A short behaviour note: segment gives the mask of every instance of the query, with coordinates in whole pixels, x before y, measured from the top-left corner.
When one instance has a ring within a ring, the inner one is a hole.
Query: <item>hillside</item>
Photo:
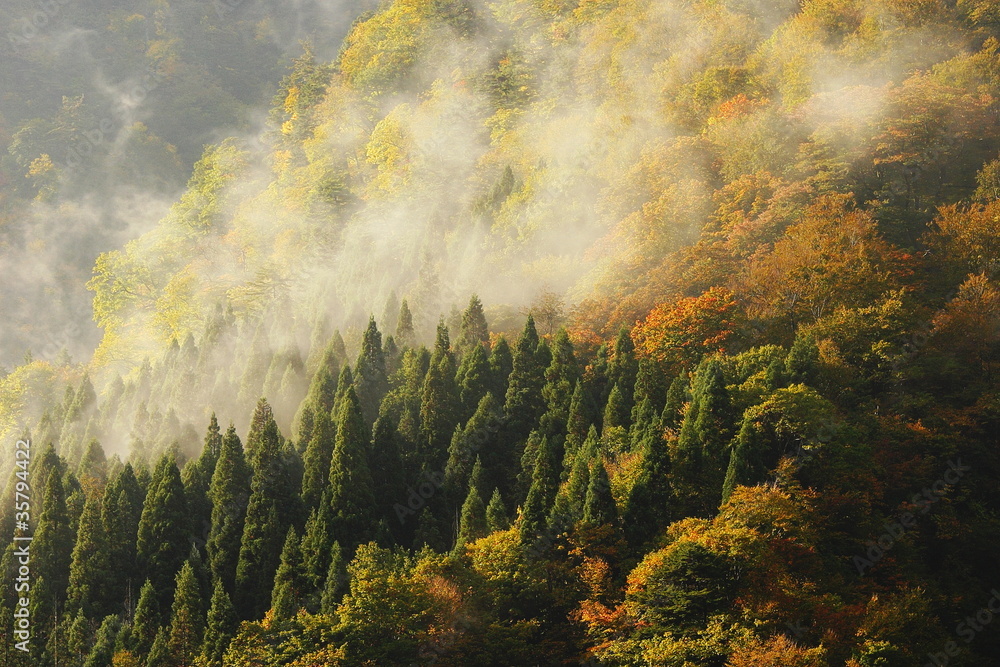
[[[32,540],[31,653],[15,650],[14,589],[0,593],[4,665],[50,665],[69,654],[84,666],[512,665],[557,664],[851,667],[997,664],[1000,640],[991,628],[998,521],[1000,370],[1000,7],[989,0],[811,0],[767,3],[750,0],[387,0],[356,21],[307,21],[327,7],[256,6],[235,23],[206,19],[175,28],[189,43],[205,32],[218,60],[260,58],[240,75],[220,64],[209,89],[181,76],[213,105],[243,94],[227,122],[188,121],[197,103],[171,93],[150,102],[149,170],[110,160],[133,175],[191,174],[182,189],[131,181],[133,196],[161,201],[159,222],[106,237],[89,279],[67,272],[68,295],[87,289],[99,338],[87,356],[29,356],[0,379],[0,424],[9,497],[30,476],[31,526],[17,529],[14,502],[0,506],[0,530]],[[57,187],[46,201],[46,165],[21,129],[9,144],[11,159],[35,179],[4,191],[10,210],[80,212],[84,197],[125,188],[79,184],[50,164]],[[242,20],[269,37],[237,48],[212,34],[236,30]],[[17,466],[17,439],[31,440],[31,470]],[[16,540],[0,563],[14,579]],[[27,118],[33,107],[22,96],[9,105]],[[269,39],[309,37],[292,50]]]

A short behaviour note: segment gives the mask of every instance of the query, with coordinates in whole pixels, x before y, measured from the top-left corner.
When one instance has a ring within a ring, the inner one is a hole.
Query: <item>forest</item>
[[[6,1],[0,45],[0,261],[4,326],[0,341],[0,533],[0,665],[15,667],[299,667],[389,665],[579,665],[691,667],[988,667],[1000,663],[1000,583],[995,570],[1000,527],[1000,1],[988,0],[390,0],[365,4],[167,0],[43,5],[56,12],[36,34],[17,21],[38,8]],[[78,147],[94,127],[106,136],[87,158]],[[100,103],[132,111],[103,126]],[[144,99],[130,106],[121,91],[138,84]]]

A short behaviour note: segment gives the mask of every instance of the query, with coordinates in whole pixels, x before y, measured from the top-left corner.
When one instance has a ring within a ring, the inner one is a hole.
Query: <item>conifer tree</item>
[[[355,366],[354,379],[354,384],[366,426],[370,430],[378,414],[379,406],[388,389],[388,384],[385,358],[382,346],[382,337],[376,325],[375,319],[371,316],[368,326],[363,335],[361,350]]]
[[[375,504],[372,478],[368,463],[368,442],[367,433],[356,394],[350,387],[341,407],[330,473],[330,492],[331,526],[333,535],[345,544],[355,545],[365,541],[373,525],[373,508]]]
[[[499,399],[505,399],[509,386],[509,378],[513,369],[513,353],[508,342],[503,336],[499,336],[492,348],[489,359],[492,381],[491,392]]]
[[[320,508],[313,509],[308,517],[300,547],[302,562],[302,574],[307,607],[314,609],[321,593],[321,588],[329,566],[329,551],[332,540],[330,533],[329,520],[330,508],[324,503]]]
[[[406,299],[404,298],[401,303],[394,338],[402,350],[413,346],[415,342],[414,331],[413,318]]]
[[[630,414],[632,408],[634,404],[634,389],[638,374],[638,363],[635,357],[634,344],[627,328],[621,327],[614,343],[613,352],[607,362],[607,381],[608,395],[614,386],[618,385],[624,403],[626,414]]]
[[[445,486],[452,499],[456,502],[464,497],[467,491],[466,484],[477,456],[484,460],[487,470],[495,470],[500,462],[494,450],[495,436],[500,424],[499,406],[490,392],[482,398],[474,414],[463,428],[457,428],[450,444],[447,462],[445,468]],[[488,476],[492,479],[491,472]]]
[[[513,359],[513,365],[505,398],[504,411],[507,420],[505,431],[508,440],[506,446],[511,453],[515,451],[515,446],[526,439],[544,410],[542,391],[544,380],[544,368],[539,365],[539,358],[536,354],[539,342],[533,318],[530,313],[517,344]]]
[[[489,344],[489,330],[482,303],[476,294],[472,296],[466,309],[462,315],[460,332],[456,346],[459,354],[464,355],[480,344]]]
[[[316,414],[313,431],[304,455],[304,467],[302,487],[302,501],[304,508],[308,511],[318,506],[329,477],[332,456],[336,430],[329,415],[326,411],[321,411]]]
[[[348,389],[352,387],[354,383],[354,375],[349,365],[345,365],[342,369],[338,379],[337,390],[335,396],[334,405],[331,414],[332,417],[338,417],[340,413],[341,403],[347,393]]]
[[[301,443],[308,443],[311,439],[316,416],[320,413],[325,413],[329,415],[333,408],[340,371],[339,352],[343,347],[343,342],[338,333],[330,339],[323,353],[318,366],[312,378],[306,395],[301,404],[294,420],[296,427],[296,438]]]
[[[147,579],[141,587],[133,616],[131,634],[133,651],[139,655],[145,655],[150,651],[161,625],[161,613],[156,591],[151,581]]]
[[[204,630],[204,613],[200,588],[192,565],[189,560],[183,566],[176,577],[175,593],[172,608],[168,646],[172,662],[179,666],[190,665],[201,650]]]
[[[617,507],[611,492],[610,484],[605,465],[601,457],[597,455],[592,462],[582,521],[584,525],[594,527],[606,524],[617,525],[618,519]]]
[[[174,576],[187,556],[189,548],[189,524],[185,494],[178,469],[172,457],[168,454],[162,457],[157,466],[150,489],[144,503],[137,534],[137,559],[141,576],[152,582],[162,608],[169,603]]]
[[[552,360],[544,372],[545,383],[542,389],[542,395],[548,410],[542,418],[542,430],[550,436],[562,436],[567,428],[571,403],[580,374],[572,343],[565,328],[561,328],[557,333],[552,345]]]
[[[213,587],[213,592],[207,618],[207,622],[201,654],[205,667],[221,667],[223,663],[223,656],[236,631],[238,620],[230,598],[221,581],[216,580]]]
[[[528,492],[519,528],[522,545],[530,545],[544,529],[558,489],[560,464],[557,458],[555,449],[548,438],[543,437],[539,445],[534,466],[531,486]]]
[[[169,645],[170,633],[168,626],[161,626],[157,631],[146,660],[146,667],[174,667]]]
[[[667,391],[665,404],[661,417],[661,423],[664,429],[676,430],[680,425],[683,415],[684,405],[690,400],[689,381],[685,373],[681,371],[672,381]]]
[[[331,616],[335,613],[346,584],[346,567],[340,543],[336,540],[332,546],[330,553],[330,562],[326,576],[321,600],[320,613]]]
[[[459,399],[462,406],[460,421],[466,421],[473,413],[484,395],[494,388],[494,384],[488,354],[485,347],[481,344],[477,344],[469,348],[463,358],[457,373],[456,380],[459,390]]]
[[[610,392],[603,416],[603,434],[606,438],[613,428],[627,428],[629,424],[629,419],[628,408],[624,394],[617,383],[616,383]]]
[[[255,473],[260,466],[261,456],[266,456],[270,452],[280,451],[280,436],[276,422],[273,416],[273,411],[265,398],[260,398],[258,402],[252,417],[245,447],[247,461]]]
[[[567,433],[564,448],[564,474],[568,474],[573,464],[573,458],[585,440],[591,427],[595,422],[595,416],[596,410],[590,393],[585,386],[582,379],[578,379],[575,385],[569,408],[567,420]]]
[[[678,494],[683,509],[691,514],[713,512],[718,507],[725,475],[724,457],[731,437],[732,421],[729,395],[726,389],[721,366],[716,358],[706,358],[698,367],[692,383],[691,400],[682,422],[677,444],[677,461],[674,468]]]
[[[378,516],[382,519],[395,517],[392,508],[400,491],[404,488],[403,475],[403,466],[396,429],[388,415],[382,415],[376,421],[373,428],[369,464],[373,480],[373,493],[379,508]]]
[[[182,472],[182,481],[184,485],[191,522],[192,534],[206,540],[210,531],[212,506],[209,496],[210,485],[222,446],[222,437],[216,416],[213,411],[200,456],[188,462]]]
[[[302,603],[303,579],[301,570],[302,564],[302,557],[298,538],[293,527],[290,527],[281,554],[279,567],[275,575],[271,599],[271,607],[275,620],[279,622],[288,621],[296,615]]]
[[[95,438],[91,438],[87,443],[77,469],[77,476],[80,480],[84,480],[87,487],[102,484],[106,479],[106,470],[107,462],[104,451],[99,441]]]
[[[490,501],[486,509],[486,518],[487,528],[489,532],[505,530],[511,525],[499,489],[495,488]]]
[[[250,472],[245,460],[242,445],[232,424],[224,436],[218,462],[213,475],[209,493],[212,504],[211,527],[206,546],[210,571],[230,591],[234,587],[246,509],[250,493]]]
[[[590,470],[591,462],[597,454],[598,442],[595,429],[592,438],[585,441],[586,445],[582,446],[574,458],[568,475],[566,484],[558,490],[549,519],[549,526],[556,529],[560,526],[570,526],[582,519],[590,477]]]
[[[638,445],[642,455],[639,473],[627,498],[624,510],[624,527],[630,543],[634,546],[640,546],[649,540],[670,522],[672,510],[672,492],[670,486],[670,462],[669,453],[661,430],[654,423],[644,434]]]
[[[437,340],[421,395],[420,420],[420,450],[419,459],[422,465],[435,469],[439,468],[446,458],[449,442],[459,417],[457,388],[454,381],[455,375],[454,360],[451,352],[447,327],[441,322],[438,326]]]
[[[112,664],[116,642],[120,629],[121,623],[118,615],[112,614],[104,617],[97,632],[94,643],[84,662],[82,667],[107,667]]]
[[[486,509],[477,486],[472,483],[461,510],[459,529],[458,535],[454,550],[455,553],[461,553],[466,545],[488,534],[488,527],[486,513]]]
[[[52,468],[45,484],[40,515],[31,546],[34,576],[38,585],[33,587],[31,616],[42,629],[52,618],[65,596],[74,540],[66,505],[63,486],[58,468]]]
[[[71,612],[82,611],[89,618],[101,618],[111,609],[113,600],[108,596],[113,575],[112,568],[117,567],[109,559],[109,547],[102,517],[102,496],[96,491],[91,493],[85,504],[72,554],[67,595],[67,611]]]

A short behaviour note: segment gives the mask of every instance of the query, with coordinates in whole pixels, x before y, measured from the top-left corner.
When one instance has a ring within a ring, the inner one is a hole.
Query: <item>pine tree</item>
[[[174,667],[169,646],[169,639],[170,635],[168,626],[164,626],[159,628],[153,641],[146,660],[146,667]]]
[[[133,615],[131,636],[134,652],[139,655],[145,655],[150,651],[161,625],[161,613],[156,591],[151,581],[147,579],[140,590],[138,601]]]
[[[513,354],[509,344],[503,336],[499,336],[492,348],[489,359],[489,363],[492,377],[491,392],[499,399],[506,397],[509,386],[509,378],[513,370]]]
[[[680,372],[672,381],[668,389],[665,403],[661,418],[661,423],[664,429],[676,430],[680,425],[683,415],[684,405],[690,400],[689,383],[686,373]]]
[[[422,465],[435,469],[439,469],[447,454],[448,445],[459,417],[457,388],[454,381],[455,375],[454,360],[451,352],[447,328],[441,322],[438,326],[437,340],[421,395],[420,420],[420,447],[419,460]]]
[[[634,404],[634,389],[638,374],[638,363],[635,357],[634,344],[627,328],[622,327],[619,332],[614,344],[613,353],[608,360],[607,369],[608,395],[614,386],[618,385],[624,404],[624,409],[629,415]]]
[[[488,529],[486,509],[477,486],[470,485],[469,491],[462,506],[458,537],[454,549],[454,553],[461,553],[466,545],[488,534]]]
[[[378,516],[382,519],[394,518],[392,508],[400,491],[404,488],[403,475],[403,466],[396,429],[390,417],[383,415],[376,420],[373,429],[369,460],[369,466],[373,480],[373,493],[379,508]]]
[[[400,305],[400,309],[394,338],[401,349],[404,349],[413,346],[415,341],[414,332],[413,318],[408,306],[406,299],[403,299]]]
[[[121,622],[117,615],[113,614],[105,616],[98,630],[93,646],[90,650],[82,667],[107,667],[112,664],[117,637],[120,630]]]
[[[351,387],[341,406],[330,474],[330,492],[329,505],[332,512],[332,533],[341,541],[352,546],[365,541],[374,523],[372,509],[375,505],[372,477],[368,465],[368,442],[367,433],[356,394]]]
[[[678,498],[684,510],[691,514],[701,514],[713,511],[718,507],[725,474],[724,461],[732,430],[732,422],[730,402],[721,367],[717,359],[707,357],[699,366],[693,379],[691,400],[682,422],[677,444],[677,461],[674,467]]]
[[[477,295],[472,295],[468,305],[462,316],[460,332],[456,347],[459,353],[465,355],[479,344],[488,344],[489,338],[489,330],[482,303]]]
[[[176,577],[175,593],[172,608],[168,645],[169,652],[173,663],[180,666],[190,665],[201,649],[204,630],[204,614],[200,588],[191,563],[186,561]]]
[[[302,604],[303,580],[301,571],[302,559],[298,538],[293,527],[290,527],[281,554],[279,567],[275,575],[271,599],[274,620],[280,623],[292,619],[297,613]]]
[[[312,610],[318,607],[318,597],[329,566],[329,551],[332,540],[329,524],[330,509],[325,503],[321,508],[312,510],[306,523],[305,532],[301,541],[302,572],[306,605]]]
[[[237,600],[237,608],[244,618],[254,618],[263,614],[270,602],[270,583],[277,568],[280,554],[282,530],[277,505],[280,501],[276,488],[280,483],[281,453],[275,441],[267,444],[259,452],[251,483],[251,494],[247,509],[236,571],[235,596]]]
[[[539,343],[533,317],[529,314],[524,328],[517,344],[513,359],[513,366],[505,399],[504,411],[507,421],[505,431],[507,438],[506,446],[509,453],[513,453],[517,444],[525,440],[544,410],[542,391],[544,380],[544,368],[539,365],[539,359],[536,353]]]
[[[308,443],[311,439],[315,417],[320,413],[330,414],[336,395],[337,383],[340,372],[340,358],[342,354],[343,342],[338,333],[330,339],[323,353],[318,366],[312,378],[306,396],[303,400],[295,417],[294,422],[296,426],[296,438],[301,443]]]
[[[549,518],[548,525],[557,531],[562,527],[572,526],[582,519],[590,477],[591,462],[597,456],[598,442],[595,429],[591,427],[593,434],[580,449],[574,457],[565,485],[558,490]]]
[[[476,344],[469,349],[463,357],[456,376],[456,381],[459,388],[459,397],[462,407],[460,421],[465,421],[472,415],[482,397],[492,389],[494,384],[488,356],[486,349],[482,344]]]
[[[181,473],[191,519],[191,530],[194,535],[206,540],[210,532],[212,504],[208,496],[212,478],[221,451],[222,437],[216,416],[213,411],[204,441],[203,449],[199,457],[188,462]]]
[[[658,419],[644,434],[639,444],[642,457],[639,473],[630,491],[625,504],[623,523],[630,543],[637,547],[644,544],[670,523],[672,508],[672,491],[670,485],[670,461],[669,454],[661,429],[657,427]]]
[[[75,545],[72,554],[67,595],[67,612],[82,611],[89,619],[102,617],[111,610],[113,601],[108,595],[113,577],[111,567],[115,567],[109,559],[109,547],[102,517],[102,497],[95,490],[87,500],[82,515]]]
[[[340,542],[334,542],[330,552],[330,562],[325,580],[321,601],[320,612],[325,615],[331,615],[335,613],[346,584],[346,568]]]
[[[526,546],[533,544],[536,538],[545,528],[558,489],[560,466],[555,449],[548,438],[543,437],[538,448],[534,466],[531,485],[526,499],[519,529],[522,544]]]
[[[618,514],[616,505],[611,492],[610,484],[605,465],[601,457],[597,455],[592,462],[582,521],[584,525],[594,527],[606,524],[617,525],[618,521]]]
[[[137,543],[137,559],[141,576],[152,582],[162,608],[169,602],[174,576],[186,558],[189,547],[189,523],[185,495],[179,472],[173,459],[169,454],[163,456],[157,466],[150,489],[145,500],[138,528]]]
[[[467,491],[466,483],[472,470],[477,455],[482,459],[487,470],[491,471],[488,476],[493,479],[493,472],[500,463],[494,450],[495,435],[500,426],[499,406],[492,394],[486,394],[481,400],[473,415],[464,427],[456,430],[450,445],[445,471],[444,485],[448,493],[456,503],[466,495]]]
[[[63,600],[68,583],[68,575],[71,561],[74,538],[66,505],[63,486],[58,468],[52,468],[45,483],[41,511],[31,545],[32,559],[34,564],[33,571],[37,584],[33,588],[31,616],[42,630],[48,623]]]
[[[102,484],[106,481],[107,463],[104,451],[99,441],[95,438],[91,438],[88,442],[84,450],[79,464],[77,467],[77,477],[85,482],[85,486],[89,487]]]
[[[238,622],[235,609],[221,581],[215,580],[210,606],[207,617],[207,625],[201,651],[205,667],[221,667],[223,663],[223,656],[236,632]]]
[[[329,415],[321,410],[316,416],[311,437],[304,456],[304,470],[302,486],[302,502],[307,511],[317,507],[329,478],[330,468],[336,431]]]
[[[213,475],[209,493],[212,504],[211,527],[206,546],[210,568],[214,577],[229,590],[234,590],[235,580],[246,509],[250,493],[250,472],[245,460],[242,445],[232,424],[224,436],[218,462]]]
[[[624,393],[620,388],[618,384],[615,384],[610,392],[603,416],[603,435],[606,439],[613,428],[627,428],[629,425],[629,412]]]
[[[260,398],[258,402],[252,417],[245,447],[247,461],[255,473],[260,466],[260,457],[268,452],[278,451],[280,447],[280,436],[272,409],[265,398]]]
[[[486,518],[487,528],[489,532],[505,530],[510,526],[510,521],[499,490],[495,488],[489,504],[486,510]]]
[[[577,380],[570,403],[567,421],[567,433],[564,447],[565,451],[564,460],[564,474],[567,474],[572,467],[574,457],[586,438],[591,427],[595,422],[596,409],[591,394],[586,388],[582,380]]]
[[[567,428],[571,404],[580,373],[573,346],[565,328],[561,328],[556,335],[552,347],[552,360],[544,372],[545,382],[541,393],[548,410],[542,418],[542,431],[551,436],[562,436]]]
[[[357,394],[366,426],[370,429],[378,415],[379,406],[388,389],[388,384],[385,359],[382,344],[382,337],[376,325],[374,317],[371,317],[367,328],[363,336],[361,350],[355,366],[354,386]]]

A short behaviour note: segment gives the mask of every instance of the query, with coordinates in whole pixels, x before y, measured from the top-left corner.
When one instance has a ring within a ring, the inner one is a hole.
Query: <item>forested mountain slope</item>
[[[7,664],[49,665],[71,653],[84,665],[528,665],[532,664],[888,666],[996,664],[1000,641],[991,629],[997,517],[1000,194],[1000,6],[991,2],[510,0],[498,2],[393,0],[354,24],[335,57],[307,44],[280,81],[264,133],[218,141],[200,154],[185,191],[153,229],[100,256],[88,283],[102,340],[87,363],[30,359],[0,380],[0,425],[6,442],[32,439],[33,553],[33,656],[8,648]],[[13,504],[0,507],[0,530],[15,532]],[[17,600],[7,588],[0,603],[8,623]],[[15,566],[13,543],[0,568]]]

